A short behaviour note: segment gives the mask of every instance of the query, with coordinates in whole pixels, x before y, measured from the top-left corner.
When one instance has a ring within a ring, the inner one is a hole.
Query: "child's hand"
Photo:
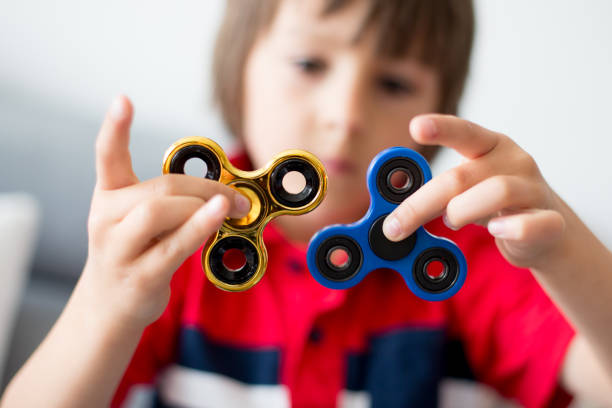
[[[89,250],[87,262],[79,286],[87,294],[79,299],[87,302],[86,308],[97,317],[136,327],[143,328],[160,316],[167,304],[170,290],[169,283],[174,272],[187,257],[200,247],[213,232],[217,230],[228,215],[235,217],[246,215],[250,206],[249,201],[233,189],[214,181],[183,175],[166,175],[140,183],[133,171],[128,147],[132,108],[127,98],[119,96],[105,119],[96,143],[96,157],[97,179],[88,222]]]
[[[536,267],[559,241],[565,231],[564,208],[562,202],[544,180],[534,160],[507,136],[493,132],[453,116],[441,115],[423,115],[413,119],[409,131],[416,142],[425,145],[440,145],[452,148],[464,156],[464,163],[432,179],[395,209],[385,220],[383,231],[388,238],[396,241],[407,237],[419,227],[437,216],[444,215],[445,223],[456,230],[472,222],[487,226],[490,233],[495,236],[498,247],[509,262],[520,267]]]

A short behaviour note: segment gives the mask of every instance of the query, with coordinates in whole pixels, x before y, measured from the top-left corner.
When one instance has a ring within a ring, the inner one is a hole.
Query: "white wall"
[[[209,108],[208,59],[223,2],[219,0],[166,2],[158,0],[146,2],[113,0],[95,1],[58,0],[51,2],[36,0],[4,1],[0,7],[0,93],[7,90],[28,95],[29,102],[46,101],[58,110],[73,111],[99,122],[112,97],[119,92],[127,93],[136,104],[135,129],[156,129],[166,145],[182,135],[199,134],[221,136],[222,129]],[[478,25],[473,70],[462,111],[465,117],[510,135],[536,158],[548,180],[608,245],[612,247],[612,229],[607,212],[612,202],[612,183],[607,166],[612,148],[612,135],[608,123],[612,83],[608,74],[612,71],[612,26],[609,22],[612,3],[605,0],[576,1],[542,0],[536,2],[525,0],[504,1],[476,0]],[[447,157],[435,169],[448,167],[454,159]]]
[[[571,1],[567,0],[511,1],[476,0],[478,23],[472,74],[463,109],[464,116],[481,124],[509,135],[534,156],[548,181],[608,246],[612,249],[612,222],[608,213],[612,205],[612,173],[609,169],[612,150],[612,131],[609,123],[612,93],[612,26],[609,21],[612,14],[612,2],[605,0]]]
[[[136,107],[136,126],[146,123],[150,127],[162,129],[167,132],[169,141],[210,128],[217,129],[209,110],[210,81],[208,80],[209,58],[223,5],[223,1],[132,1],[118,0],[90,1],[66,0],[43,1],[39,0],[8,0],[0,4],[0,85],[8,85],[31,96],[50,102],[61,109],[77,111],[100,121],[113,97],[121,91],[130,96]]]

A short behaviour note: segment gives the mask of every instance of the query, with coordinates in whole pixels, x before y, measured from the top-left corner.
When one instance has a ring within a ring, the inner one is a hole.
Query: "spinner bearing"
[[[447,299],[456,293],[464,283],[467,271],[466,261],[460,249],[450,240],[432,235],[421,226],[410,236],[399,242],[390,241],[383,235],[382,226],[385,218],[403,201],[431,179],[431,170],[426,160],[418,153],[408,148],[394,147],[379,153],[370,164],[367,174],[367,183],[370,196],[370,207],[362,219],[350,225],[334,225],[325,228],[316,233],[310,241],[307,254],[308,268],[315,279],[324,286],[336,289],[344,289],[356,285],[371,271],[381,268],[390,268],[400,273],[413,293],[426,300],[434,301]]]
[[[185,167],[188,161],[199,160],[203,162],[206,168],[202,170],[202,177],[221,182],[239,191],[251,200],[251,209],[245,217],[239,219],[227,218],[218,231],[209,238],[202,252],[202,265],[208,279],[219,288],[230,291],[241,291],[249,289],[259,281],[265,272],[267,263],[267,253],[262,236],[265,225],[272,219],[282,214],[299,215],[311,211],[318,206],[323,199],[327,186],[327,177],[322,163],[312,154],[301,150],[288,150],[274,157],[264,168],[253,171],[245,171],[235,168],[229,161],[220,146],[211,140],[203,137],[189,137],[178,140],[166,151],[163,162],[163,174],[178,173],[185,174]],[[288,191],[285,187],[285,177],[292,173],[300,173],[304,185],[301,191]]]

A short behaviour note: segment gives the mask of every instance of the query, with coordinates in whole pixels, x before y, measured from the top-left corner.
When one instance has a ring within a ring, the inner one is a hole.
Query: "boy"
[[[230,1],[216,54],[217,95],[230,128],[244,143],[246,154],[235,162],[259,168],[275,153],[290,148],[308,149],[324,161],[329,177],[328,196],[317,210],[301,217],[281,217],[265,231],[270,260],[267,274],[251,291],[227,294],[211,286],[202,275],[198,251],[184,262],[228,216],[241,217],[250,204],[228,186],[188,176],[170,175],[140,183],[132,172],[127,140],[133,109],[125,97],[118,97],[103,125],[97,143],[97,180],[89,222],[89,256],[82,276],[62,316],[43,343],[10,384],[2,403],[6,405],[83,406],[100,405],[132,403],[157,384],[157,404],[183,406],[328,406],[367,403],[384,406],[435,406],[447,338],[460,338],[474,376],[528,407],[567,403],[566,391],[610,403],[612,359],[611,309],[606,297],[612,290],[611,255],[547,185],[533,160],[508,138],[452,116],[426,113],[454,114],[467,70],[472,34],[472,10],[468,0]],[[365,170],[376,152],[397,144],[414,148],[432,158],[435,145],[451,147],[466,157],[463,164],[435,178],[403,203],[386,220],[384,230],[388,238],[399,241],[419,226],[441,215],[456,232],[445,230],[438,219],[427,227],[456,241],[468,258],[469,277],[460,292],[446,302],[431,303],[415,298],[395,273],[381,270],[348,291],[332,291],[317,285],[304,268],[305,245],[314,232],[327,224],[357,220],[365,212],[369,199],[365,186]],[[548,295],[571,322],[569,326]]]

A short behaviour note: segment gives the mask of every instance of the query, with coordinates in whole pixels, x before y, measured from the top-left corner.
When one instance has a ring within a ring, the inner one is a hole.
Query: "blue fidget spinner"
[[[432,235],[421,226],[409,237],[399,242],[390,241],[383,235],[382,226],[385,217],[404,200],[431,179],[431,169],[422,155],[408,148],[394,147],[381,152],[372,160],[367,173],[367,182],[371,200],[369,209],[363,219],[348,225],[334,225],[326,227],[316,233],[310,241],[307,254],[308,268],[315,279],[324,286],[334,289],[345,289],[356,285],[371,271],[381,268],[390,268],[401,274],[409,288],[420,298],[431,301],[444,300],[454,295],[464,283],[467,271],[466,260],[460,249],[449,239]]]

